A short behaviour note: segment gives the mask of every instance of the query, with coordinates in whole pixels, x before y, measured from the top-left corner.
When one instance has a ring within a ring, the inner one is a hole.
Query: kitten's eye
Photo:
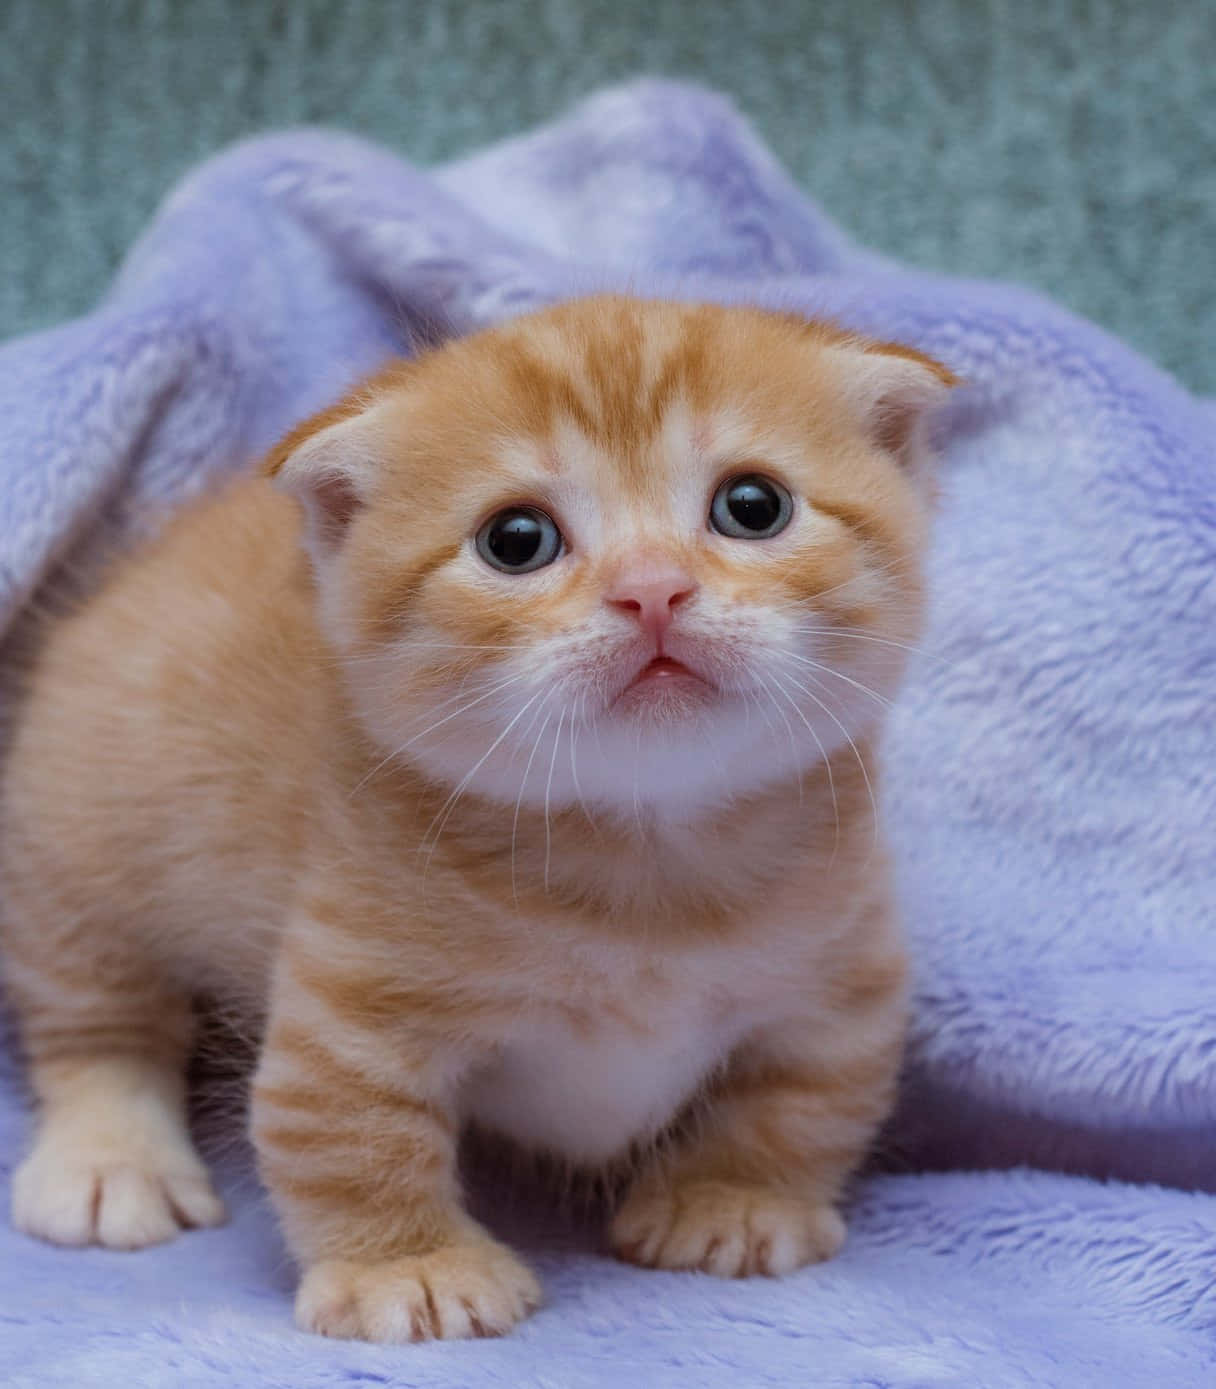
[[[476,539],[477,552],[489,564],[500,571],[517,574],[536,570],[553,562],[562,551],[562,536],[553,520],[546,513],[530,507],[511,507],[497,513],[479,530]]]
[[[758,475],[745,475],[726,480],[718,489],[711,504],[710,521],[713,528],[725,536],[744,539],[762,539],[775,535],[785,528],[792,516],[793,504],[789,493],[777,483]]]

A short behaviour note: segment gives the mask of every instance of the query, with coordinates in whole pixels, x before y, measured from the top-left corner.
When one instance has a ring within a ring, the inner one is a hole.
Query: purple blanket
[[[1198,399],[1098,330],[1023,290],[914,273],[852,246],[789,182],[727,104],[689,87],[645,82],[599,95],[560,123],[430,174],[347,137],[303,131],[246,143],[204,166],[172,195],[93,315],[0,348],[0,631],[10,627],[60,565],[86,580],[97,559],[224,468],[241,466],[291,424],[438,322],[462,330],[556,298],[601,288],[774,304],[922,346],[969,381],[942,423],[943,500],[932,564],[936,615],[889,739],[888,812],[919,975],[913,1054],[890,1149],[922,1169],[1036,1164],[1086,1176],[1013,1171],[874,1176],[858,1186],[850,1245],[837,1261],[774,1284],[637,1272],[600,1257],[591,1236],[518,1211],[516,1239],[537,1251],[550,1302],[507,1341],[388,1350],[309,1339],[290,1328],[289,1274],[263,1203],[237,1161],[227,1167],[234,1223],[139,1255],[52,1251],[0,1229],[0,1382],[21,1385],[231,1385],[654,1386],[1207,1386],[1216,1381],[1216,1198],[1130,1182],[1216,1189],[1216,405]],[[11,1044],[0,1050],[0,1175],[14,1167],[26,1125]]]

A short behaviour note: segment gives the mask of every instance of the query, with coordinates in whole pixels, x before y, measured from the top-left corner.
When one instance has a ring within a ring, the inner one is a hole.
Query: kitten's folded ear
[[[379,468],[375,409],[361,393],[301,423],[268,454],[261,471],[302,503],[306,517],[306,542],[315,562],[320,562],[337,550],[348,527],[362,505],[369,500]]]
[[[919,478],[926,471],[928,455],[924,425],[931,412],[961,380],[945,366],[919,351],[900,345],[855,338],[830,347],[830,354],[841,357],[843,392],[857,418],[875,444],[890,453]]]

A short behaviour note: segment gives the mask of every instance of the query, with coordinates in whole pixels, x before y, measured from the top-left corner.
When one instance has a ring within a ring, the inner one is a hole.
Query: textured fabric
[[[600,95],[562,122],[428,176],[352,138],[304,132],[251,142],[204,166],[171,196],[95,314],[0,350],[0,619],[11,623],[62,558],[78,573],[223,468],[239,466],[296,419],[439,321],[458,331],[595,287],[764,303],[912,342],[942,358],[970,382],[941,421],[943,499],[932,563],[935,618],[889,739],[888,814],[919,974],[914,1049],[893,1149],[921,1165],[1034,1164],[1216,1188],[1210,1156],[1216,1142],[1216,780],[1211,707],[1216,685],[1214,410],[1098,330],[1024,291],[909,272],[857,248],[801,196],[723,101],[693,89],[649,82]],[[290,1331],[283,1259],[251,1184],[239,1183],[235,1226],[141,1256],[59,1253],[0,1234],[0,1362],[10,1383],[147,1383],[171,1382],[324,1384],[359,1375],[410,1384],[804,1383],[897,1386],[1211,1383],[1215,1198],[1038,1174],[876,1177],[861,1187],[853,1242],[840,1262],[781,1283],[730,1284],[633,1272],[578,1250],[543,1255],[551,1306],[515,1338],[497,1345],[390,1352],[309,1342]],[[16,1084],[6,1081],[0,1112],[0,1162],[12,1168],[21,1124]]]

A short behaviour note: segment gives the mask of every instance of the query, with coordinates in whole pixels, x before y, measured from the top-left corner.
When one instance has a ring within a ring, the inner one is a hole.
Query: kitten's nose
[[[695,593],[697,585],[690,575],[671,561],[660,559],[640,559],[627,565],[620,570],[606,597],[608,604],[635,617],[643,627],[658,640],[671,624],[675,608]]]

